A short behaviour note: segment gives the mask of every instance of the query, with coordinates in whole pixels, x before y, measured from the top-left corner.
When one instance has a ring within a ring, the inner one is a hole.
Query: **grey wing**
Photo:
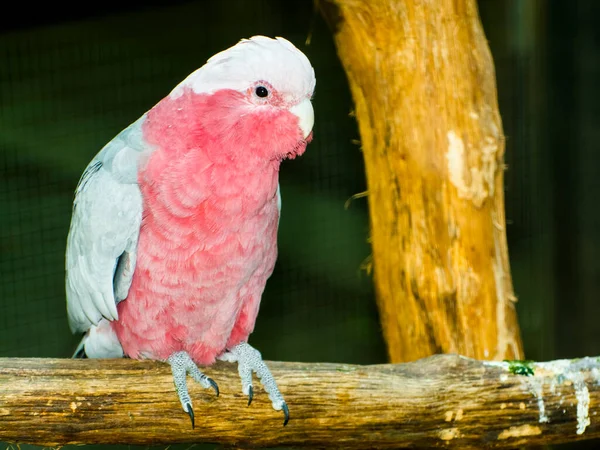
[[[152,150],[143,140],[141,130],[145,115],[126,129],[102,149],[85,170],[76,189],[70,231],[67,239],[66,262],[66,286],[68,318],[72,332],[84,332],[104,318],[114,320],[118,318],[116,303],[126,298],[135,269],[137,245],[142,217],[142,197],[137,181],[138,168]]]
[[[281,213],[282,202],[280,188],[280,184],[278,183],[276,194],[277,198],[277,205],[279,213]]]

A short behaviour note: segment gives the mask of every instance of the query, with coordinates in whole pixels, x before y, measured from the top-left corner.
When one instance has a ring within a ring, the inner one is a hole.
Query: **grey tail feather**
[[[80,342],[76,348],[75,351],[72,356],[73,359],[82,359],[87,358],[87,356],[85,352],[85,345],[84,347],[85,341],[85,333]]]

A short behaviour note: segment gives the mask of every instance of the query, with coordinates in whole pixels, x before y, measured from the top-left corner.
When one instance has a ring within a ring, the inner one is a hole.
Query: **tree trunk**
[[[368,187],[375,285],[383,329],[392,363],[411,360],[437,353],[455,352],[479,359],[521,358],[523,354],[516,314],[506,239],[503,187],[504,138],[497,103],[493,62],[479,19],[475,0],[318,0],[318,4],[333,32],[339,56],[346,71],[354,100],[364,155]]]

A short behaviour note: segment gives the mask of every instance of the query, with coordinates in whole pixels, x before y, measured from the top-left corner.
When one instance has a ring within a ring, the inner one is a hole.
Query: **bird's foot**
[[[242,392],[248,396],[248,406],[251,404],[253,397],[252,373],[255,372],[260,380],[272,403],[273,408],[278,411],[282,410],[284,414],[284,426],[289,422],[289,409],[279,389],[275,380],[266,364],[263,361],[260,352],[247,343],[243,342],[228,350],[218,358],[224,361],[233,362],[238,362],[238,370],[242,384]]]
[[[167,361],[171,366],[175,388],[184,411],[189,415],[193,429],[195,425],[194,416],[191,399],[188,391],[186,379],[187,373],[197,382],[206,389],[211,387],[215,390],[217,398],[219,395],[219,389],[217,383],[201,372],[197,366],[186,352],[180,351],[172,354]]]

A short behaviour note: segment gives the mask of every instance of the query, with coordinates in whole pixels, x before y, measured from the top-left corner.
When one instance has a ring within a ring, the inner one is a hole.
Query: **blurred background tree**
[[[391,363],[405,362],[440,353],[455,353],[477,359],[523,359],[523,351],[516,312],[507,245],[503,182],[505,139],[498,106],[494,64],[480,20],[476,0],[368,0],[318,0],[318,4],[333,33],[341,62],[346,71],[355,105],[367,178],[374,287],[383,331]]]
[[[12,4],[12,13],[0,15],[0,296],[1,356],[69,356],[77,340],[68,330],[64,301],[64,250],[74,188],[85,165],[105,143],[154,104],[211,55],[253,34],[284,35],[300,47],[314,63],[317,77],[315,140],[303,158],[282,165],[281,180],[284,201],[280,232],[280,259],[266,290],[252,341],[267,359],[361,363],[385,362],[386,358],[370,277],[360,268],[370,255],[366,199],[356,199],[346,210],[343,203],[354,194],[365,190],[364,171],[349,89],[329,31],[309,0],[209,0],[159,2],[106,2],[74,6]],[[538,360],[600,354],[600,301],[600,266],[595,255],[600,248],[600,153],[596,149],[600,143],[600,3],[594,0],[479,0],[480,14],[496,66],[500,109],[507,138],[505,183],[507,231],[517,306],[526,356]],[[595,448],[596,442],[570,448]],[[312,36],[310,47],[303,45],[309,32]]]

